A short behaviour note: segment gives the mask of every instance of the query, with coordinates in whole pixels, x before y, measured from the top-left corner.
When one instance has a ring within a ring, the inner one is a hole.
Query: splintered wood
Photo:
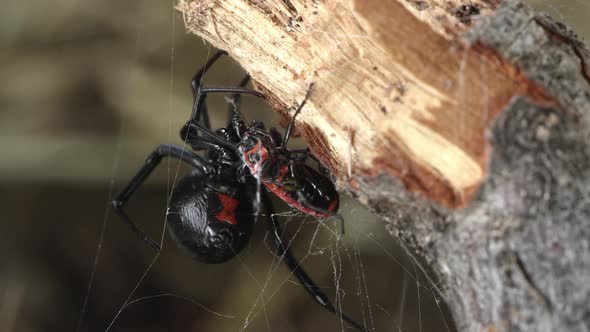
[[[268,102],[279,112],[288,113],[302,100],[310,83],[315,83],[310,99],[297,120],[298,129],[305,137],[314,154],[343,182],[354,188],[358,179],[389,175],[401,180],[407,189],[425,196],[443,205],[454,208],[463,206],[470,201],[486,174],[486,163],[489,150],[486,133],[493,120],[515,95],[524,95],[537,102],[551,102],[544,92],[522,76],[520,72],[497,55],[495,51],[482,45],[468,45],[460,37],[480,16],[492,14],[498,1],[475,0],[466,5],[462,1],[302,0],[265,1],[223,0],[183,0],[177,6],[183,13],[187,28],[220,49],[224,49],[250,73],[259,89],[266,94]]]

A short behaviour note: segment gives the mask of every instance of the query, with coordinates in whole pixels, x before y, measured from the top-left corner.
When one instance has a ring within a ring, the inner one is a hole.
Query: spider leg
[[[220,57],[228,54],[226,51],[220,50],[211,57],[206,63],[193,77],[191,81],[191,88],[193,93],[194,101],[190,121],[200,123],[209,129],[211,128],[210,123],[209,116],[205,100],[208,93],[234,93],[235,95],[244,94],[248,94],[260,97],[264,97],[259,92],[243,88],[249,82],[249,76],[247,76],[241,83],[239,88],[211,88],[203,87],[203,80],[204,76]]]
[[[193,150],[197,151],[202,150],[207,150],[209,149],[220,150],[222,146],[227,148],[230,143],[226,142],[223,138],[219,137],[213,132],[211,130],[200,124],[196,124],[189,121],[182,128],[180,132],[181,139],[185,142],[189,143]],[[206,136],[199,135],[199,131],[202,127],[202,131],[206,131]],[[231,144],[231,150],[236,148]]]
[[[310,95],[312,87],[313,87],[313,82],[309,87],[304,99],[299,106],[295,112],[289,123],[284,136],[281,148],[285,149],[290,138],[291,134],[294,124],[296,116],[298,115],[306,103]]]
[[[233,131],[237,137],[241,137],[242,133],[246,128],[245,123],[245,119],[239,111],[240,102],[241,98],[241,94],[237,93],[233,95],[230,103],[228,103],[228,107],[227,128]],[[218,148],[220,145],[211,146],[211,142],[203,139],[198,133],[198,130],[190,124],[194,122],[190,120],[181,130],[181,138],[188,141],[194,150],[205,150],[211,148]],[[202,96],[201,115],[200,124],[207,129],[211,129],[208,119],[209,119],[206,103],[206,96]],[[239,88],[242,88],[246,86],[250,80],[250,76],[246,75],[244,79],[240,82]],[[198,89],[193,78],[193,91],[196,95]],[[234,121],[234,116],[239,116],[239,119]]]
[[[297,278],[305,289],[317,303],[354,327],[360,331],[367,332],[367,329],[337,308],[331,303],[326,294],[322,291],[305,271],[298,261],[292,254],[282,238],[282,229],[275,215],[275,212],[267,192],[263,190],[262,195],[262,200],[266,213],[266,217],[270,224],[274,232],[273,241],[277,251],[277,255],[284,258],[284,261],[292,272]]]
[[[200,118],[201,123],[206,127],[206,128],[211,129],[210,119],[208,109],[206,100],[206,96],[203,96],[202,99],[202,106]]]
[[[228,105],[228,116],[227,121],[228,127],[232,122],[233,116],[236,114],[241,118],[244,123],[246,123],[246,121],[243,116],[239,111],[239,109],[241,98],[241,94],[236,93],[232,97],[232,101]],[[239,84],[238,88],[243,88],[248,84],[250,80],[250,76],[246,75]]]
[[[252,95],[257,97],[264,98],[264,97],[260,92],[240,87],[200,87],[197,92],[193,105],[193,109],[191,114],[190,121],[194,122],[198,122],[202,115],[203,109],[204,101],[207,95],[211,93],[215,93],[240,94],[245,94]]]
[[[258,97],[263,98],[262,94],[256,91],[238,87],[210,87],[212,88],[202,87],[197,90],[197,95],[194,100],[193,109],[191,116],[185,127],[192,124],[199,126],[202,131],[211,133],[210,126],[208,122],[208,115],[205,100],[208,93],[231,93],[235,95],[246,94],[252,95]],[[181,139],[185,140],[186,136],[183,128],[181,131]],[[203,121],[199,123],[199,119],[203,119]],[[207,116],[203,116],[202,114],[207,114]],[[196,136],[201,136],[196,133],[195,133]],[[216,140],[216,137],[211,139]],[[218,144],[222,146],[225,144]]]
[[[145,163],[134,176],[124,189],[113,199],[112,204],[115,211],[131,228],[136,235],[159,253],[160,245],[153,240],[134,223],[124,211],[124,207],[130,198],[144,182],[153,171],[159,164],[163,157],[170,157],[178,159],[192,166],[195,171],[205,175],[211,173],[211,168],[209,164],[200,157],[190,151],[186,150],[181,147],[173,145],[160,145],[150,154]]]
[[[193,77],[191,81],[191,87],[193,92],[193,96],[196,97],[199,89],[202,83],[204,75],[221,56],[229,54],[225,50],[220,50],[213,55]]]
[[[185,125],[181,131],[181,135],[187,138],[191,143],[191,145],[193,141],[196,145],[201,144],[206,148],[214,148],[219,149],[219,147],[224,147],[229,149],[233,151],[237,151],[237,147],[234,143],[223,138],[219,136],[214,132],[209,129],[198,123],[192,122],[189,120]],[[204,136],[198,135],[199,131],[205,134]]]
[[[227,52],[223,50],[219,50],[218,52],[213,55],[193,77],[191,81],[191,88],[193,95],[194,100],[196,100],[203,82],[203,78],[206,73],[220,57],[227,54]],[[207,110],[207,106],[205,100],[205,95],[202,101],[202,111],[199,119],[207,128],[211,128],[210,124],[209,115]]]

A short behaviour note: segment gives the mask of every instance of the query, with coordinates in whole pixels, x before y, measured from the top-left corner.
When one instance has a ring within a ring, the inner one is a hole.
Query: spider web
[[[123,226],[115,226],[125,240],[135,244],[108,243],[112,246],[132,247],[132,258],[142,264],[133,264],[133,269],[119,272],[127,276],[119,289],[119,304],[112,308],[112,315],[99,330],[110,331],[139,326],[148,329],[149,324],[155,324],[154,330],[161,329],[240,331],[283,331],[350,330],[347,324],[314,303],[274,250],[270,239],[271,231],[261,219],[256,226],[256,233],[243,253],[224,266],[199,264],[182,255],[166,235],[166,204],[177,181],[188,170],[175,161],[167,160],[162,163],[148,187],[149,196],[136,195],[130,203],[129,214],[162,243],[162,253],[155,254]],[[385,233],[383,223],[350,198],[342,197],[343,201],[340,212],[345,218],[346,235],[338,241],[336,223],[332,220],[321,221],[305,216],[277,202],[279,218],[286,232],[289,246],[303,267],[325,292],[336,306],[372,331],[454,331],[455,327],[442,301],[437,281],[432,278],[419,258]],[[156,127],[166,129],[167,142],[179,144],[177,131],[188,116],[191,104],[188,89],[190,77],[213,51],[196,39],[182,39],[183,43],[195,43],[204,50],[188,67],[179,68],[176,59],[187,46],[175,44],[183,25],[171,3],[170,35],[168,102],[165,113],[166,122]],[[98,279],[99,268],[108,269],[109,259],[103,259],[102,250],[106,243],[107,227],[119,222],[106,207],[96,253],[89,278],[87,295],[82,306],[77,331],[96,329],[88,326],[89,314],[97,308],[91,304],[103,282]],[[123,118],[114,153],[108,201],[126,184],[131,174],[120,175],[121,163],[131,163],[122,152],[128,133],[127,119]],[[580,8],[590,10],[590,6],[580,0],[567,2],[530,0],[533,4],[568,22],[570,12]],[[229,60],[223,60],[222,69],[212,69],[207,81],[220,81],[226,85],[233,85],[243,77],[240,68]],[[268,127],[277,125],[274,114],[258,102],[245,98],[241,112],[249,119],[264,120]],[[227,108],[224,98],[209,98],[209,109],[213,114],[213,128],[221,126]],[[142,196],[152,200],[158,196],[162,203],[149,209],[152,214],[145,218],[141,218]],[[142,45],[142,27],[137,27],[137,54]],[[185,102],[179,103],[174,94],[185,94]],[[363,38],[363,36],[342,36],[342,38]],[[139,168],[141,157],[135,163]],[[349,175],[355,171],[349,166]]]

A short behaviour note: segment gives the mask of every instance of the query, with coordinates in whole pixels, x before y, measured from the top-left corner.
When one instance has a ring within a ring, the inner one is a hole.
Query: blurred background
[[[1,206],[0,251],[0,324],[2,331],[141,331],[334,331],[343,329],[336,317],[316,305],[273,253],[266,224],[260,223],[246,251],[229,263],[207,266],[190,260],[166,235],[162,253],[152,266],[155,254],[110,211],[109,200],[124,186],[157,144],[179,142],[178,130],[187,119],[192,103],[189,85],[191,77],[215,50],[184,30],[181,16],[174,8],[174,1],[142,0],[113,1],[62,0],[2,1],[0,15],[0,198]],[[340,243],[330,235],[335,223],[295,217],[285,205],[276,206],[287,215],[281,218],[293,236],[292,248],[304,267],[332,299],[339,298],[346,312],[378,331],[454,331],[453,324],[431,283],[424,277],[414,259],[406,255],[384,232],[384,225],[352,199],[344,196],[341,211],[346,221],[346,235]],[[174,182],[186,169],[166,160],[130,202],[128,213],[157,239],[161,238],[167,197]],[[572,26],[586,41],[590,35],[590,4],[582,0],[529,0],[533,4]],[[234,85],[245,75],[237,64],[224,58],[206,79],[209,84]],[[279,126],[277,117],[260,100],[243,99],[243,114],[249,119],[263,120],[270,126]],[[194,299],[194,303],[175,297],[146,298],[123,308],[126,301],[160,294],[173,294]],[[209,98],[209,110],[226,110],[224,98]],[[222,124],[221,118],[213,118],[214,127]]]

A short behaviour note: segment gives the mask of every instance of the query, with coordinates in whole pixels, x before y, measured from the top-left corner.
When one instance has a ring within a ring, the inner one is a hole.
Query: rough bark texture
[[[250,72],[276,109],[298,102],[311,81],[316,83],[309,107],[303,111],[300,126],[315,154],[330,167],[342,185],[388,220],[388,230],[425,258],[436,274],[439,292],[446,298],[460,331],[589,331],[590,325],[590,96],[589,53],[570,30],[516,1],[471,1],[477,8],[461,6],[461,2],[417,1],[282,1],[280,6],[262,1],[186,1],[178,4],[186,17],[187,27],[220,48],[224,48]],[[328,53],[324,45],[337,46]]]

